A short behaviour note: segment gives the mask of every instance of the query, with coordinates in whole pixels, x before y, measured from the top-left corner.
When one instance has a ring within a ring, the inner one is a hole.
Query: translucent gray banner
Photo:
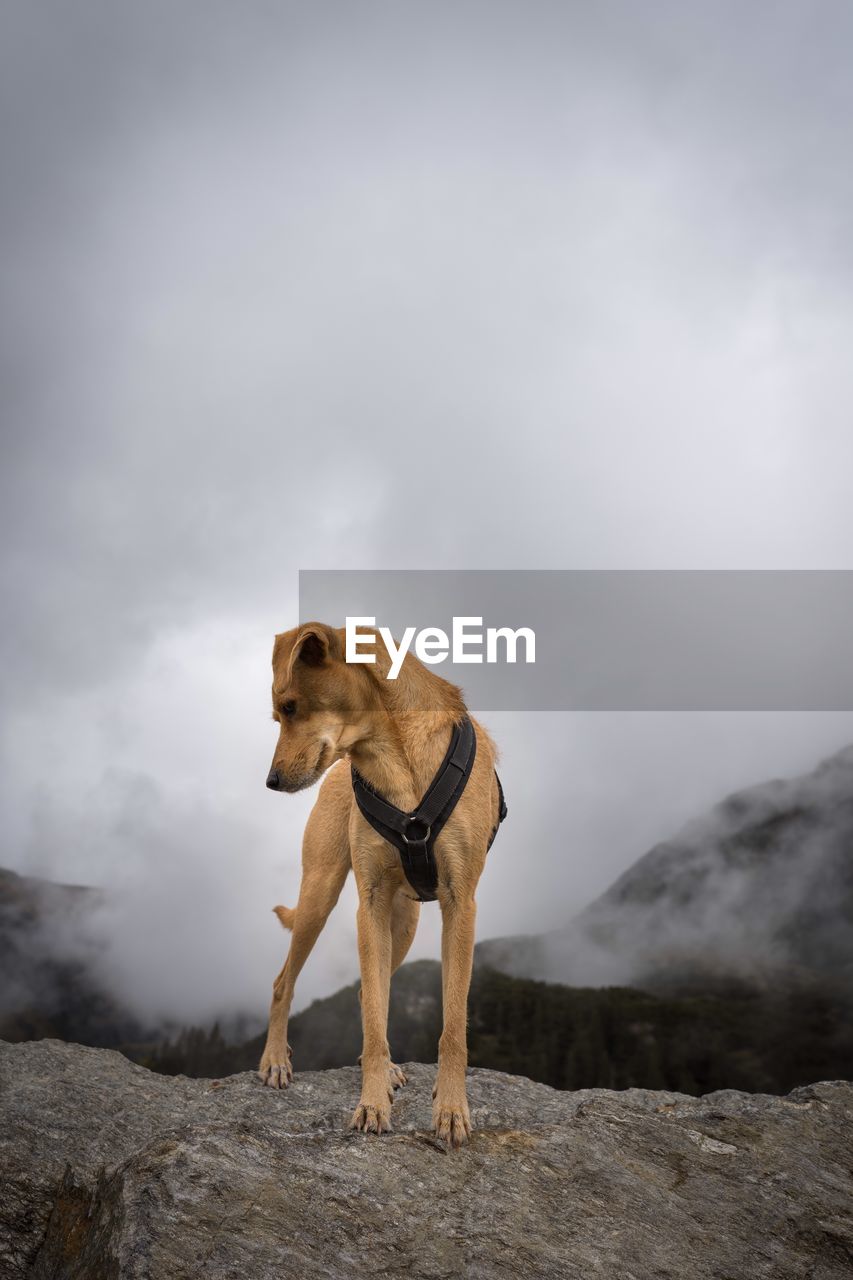
[[[763,710],[853,710],[853,571],[543,571],[304,571],[299,574],[300,622],[317,620],[342,627],[348,617],[373,618],[399,641],[407,628],[439,628],[452,638],[454,617],[483,621],[463,624],[468,635],[483,634],[482,645],[469,639],[464,652],[482,655],[482,661],[452,661],[452,654],[429,669],[463,688],[472,710]],[[527,645],[519,638],[514,664],[506,660],[506,641],[499,637],[492,646],[497,662],[486,662],[488,628],[528,629],[535,634],[535,662],[525,661]],[[442,649],[433,635],[420,640],[425,653]]]

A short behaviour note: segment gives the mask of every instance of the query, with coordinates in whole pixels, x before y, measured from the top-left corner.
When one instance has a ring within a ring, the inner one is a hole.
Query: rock
[[[562,1093],[519,1077],[478,1069],[470,1071],[469,1092],[475,1134],[469,1147],[448,1155],[429,1132],[434,1067],[413,1064],[393,1112],[394,1133],[381,1137],[350,1134],[346,1128],[360,1089],[356,1067],[302,1074],[284,1094],[265,1089],[250,1072],[214,1082],[157,1076],[111,1052],[52,1041],[0,1045],[0,1276],[69,1280],[181,1280],[185,1278],[435,1277],[647,1280],[653,1277],[847,1280],[853,1271],[853,1084],[835,1081],[801,1088],[784,1098],[723,1091],[700,1098],[639,1090]]]

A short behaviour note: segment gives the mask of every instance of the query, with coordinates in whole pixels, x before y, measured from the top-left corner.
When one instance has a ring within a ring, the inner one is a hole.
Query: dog
[[[327,773],[304,831],[301,886],[296,907],[273,909],[292,936],[287,958],[274,983],[268,1034],[258,1073],[265,1085],[285,1089],[294,1077],[287,1028],[295,983],[352,869],[358,892],[357,926],[363,1040],[361,1097],[349,1127],[377,1135],[390,1130],[394,1091],[407,1082],[402,1069],[391,1061],[387,1030],[391,974],[404,962],[415,936],[421,905],[404,873],[400,854],[364,817],[354,799],[352,768],[393,805],[408,813],[418,806],[444,759],[453,728],[468,716],[461,691],[408,653],[396,680],[387,679],[390,658],[375,632],[375,664],[345,662],[345,629],[311,622],[277,635],[273,650],[272,717],[281,726],[267,782],[269,788],[293,794],[312,785]],[[502,816],[502,796],[495,771],[496,747],[486,730],[473,720],[477,752],[466,787],[436,841],[437,897],[442,916],[443,1030],[439,1040],[432,1120],[436,1136],[453,1149],[470,1139],[471,1123],[466,1094],[467,1010],[475,937],[475,894],[492,837]]]

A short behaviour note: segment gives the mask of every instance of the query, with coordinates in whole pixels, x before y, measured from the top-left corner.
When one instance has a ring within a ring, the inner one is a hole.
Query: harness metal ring
[[[406,845],[426,845],[430,838],[431,834],[431,825],[426,825],[426,831],[423,836],[416,838],[411,838],[407,835],[405,829],[400,832],[401,837]],[[424,825],[421,820],[414,817],[407,817],[407,825],[414,823],[420,823],[420,825]]]

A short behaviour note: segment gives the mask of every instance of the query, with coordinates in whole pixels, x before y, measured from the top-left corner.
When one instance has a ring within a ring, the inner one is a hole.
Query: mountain
[[[519,976],[577,985],[633,984],[654,991],[708,990],[742,985],[767,990],[779,982],[822,985],[853,994],[853,749],[851,745],[800,778],[771,781],[734,794],[671,839],[656,846],[624,873],[607,892],[564,928],[539,936],[522,936],[485,941],[477,947],[477,963]]]
[[[817,1078],[853,1078],[853,1029],[844,1002],[818,984],[769,991],[745,990],[675,995],[618,987],[580,989],[514,977],[481,966],[474,973],[469,999],[468,1063],[524,1076],[558,1088],[667,1088],[695,1096],[720,1087],[780,1094]],[[357,982],[316,1002],[291,1019],[288,1033],[297,1073],[352,1065],[361,1051],[361,1020]],[[437,961],[421,960],[403,966],[393,977],[389,1010],[389,1041],[395,1060],[434,1061],[442,1025],[441,971]],[[161,1073],[208,1077],[255,1069],[261,1056],[264,1035],[240,1045],[227,1045],[216,1027],[190,1029],[156,1049],[130,1052],[134,1060]]]
[[[100,892],[89,887],[58,884],[0,869],[0,971],[4,975],[0,995],[0,1039],[16,1041],[54,1037],[106,1048],[151,1038],[133,1013],[102,988],[95,977],[96,958],[87,941],[86,918],[100,899]]]

